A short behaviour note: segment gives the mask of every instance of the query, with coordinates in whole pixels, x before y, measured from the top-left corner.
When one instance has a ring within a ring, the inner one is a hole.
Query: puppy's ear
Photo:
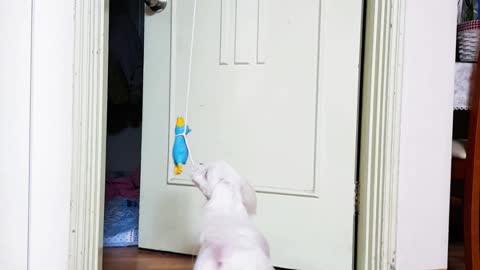
[[[256,192],[254,188],[248,183],[249,182],[245,180],[244,179],[242,187],[241,185],[241,191],[243,203],[249,215],[255,215],[256,213],[257,203]]]

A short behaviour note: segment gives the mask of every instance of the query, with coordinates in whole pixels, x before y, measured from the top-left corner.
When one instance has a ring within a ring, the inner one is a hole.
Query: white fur
[[[269,247],[264,237],[256,228],[251,217],[256,212],[256,196],[255,191],[246,180],[239,175],[231,166],[224,162],[218,162],[205,165],[197,165],[192,176],[193,181],[206,197],[208,201],[204,209],[204,216],[201,237],[201,246],[194,270],[273,270],[270,260]]]

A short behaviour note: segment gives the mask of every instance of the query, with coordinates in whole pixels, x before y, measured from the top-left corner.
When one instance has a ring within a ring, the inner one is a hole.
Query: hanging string
[[[192,165],[195,165],[195,161],[194,161],[190,146],[189,146],[187,137],[188,121],[188,116],[190,96],[191,89],[192,73],[192,63],[194,48],[195,30],[196,22],[197,4],[197,0],[193,0],[192,24],[189,55],[188,64],[188,70],[187,79],[186,94],[185,117],[185,121],[184,130],[183,134],[178,135],[183,136],[187,150],[189,154],[190,162],[191,160]]]

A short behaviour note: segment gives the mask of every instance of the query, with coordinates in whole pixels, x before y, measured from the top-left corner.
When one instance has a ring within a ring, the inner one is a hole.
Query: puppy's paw
[[[202,164],[196,164],[192,166],[190,171],[191,173],[191,179],[195,182],[205,180],[205,175],[208,167]]]
[[[191,166],[191,172],[192,176],[197,174],[201,173],[206,170],[206,166],[200,163],[201,164],[196,164]]]

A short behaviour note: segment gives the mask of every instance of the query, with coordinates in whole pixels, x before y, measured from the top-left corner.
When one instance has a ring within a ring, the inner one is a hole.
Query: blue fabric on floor
[[[108,202],[106,202],[104,220],[104,247],[114,247],[133,246],[138,245],[138,224],[139,212],[138,201],[134,201],[120,198],[116,198]]]

